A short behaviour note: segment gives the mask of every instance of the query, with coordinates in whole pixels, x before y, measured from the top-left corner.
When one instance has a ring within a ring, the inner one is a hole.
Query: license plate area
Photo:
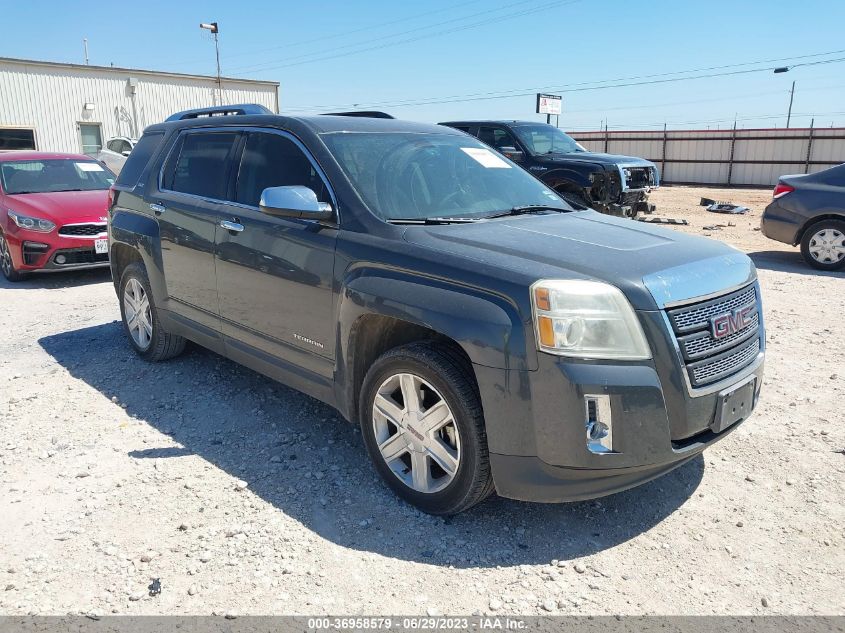
[[[713,432],[719,433],[749,416],[754,406],[756,377],[740,385],[719,393],[715,417],[710,427]]]
[[[94,244],[95,254],[108,254],[108,238],[103,238],[101,239],[95,239]]]

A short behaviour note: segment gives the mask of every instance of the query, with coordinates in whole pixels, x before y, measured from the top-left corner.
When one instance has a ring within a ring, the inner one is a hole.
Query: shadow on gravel
[[[834,272],[817,270],[809,266],[804,260],[799,250],[793,252],[776,250],[770,251],[764,251],[747,253],[758,269],[764,269],[779,272],[784,272],[821,277],[843,277],[843,271]]]
[[[77,271],[69,271],[52,273],[36,273],[26,276],[23,280],[16,282],[10,282],[0,273],[0,289],[35,289],[70,288],[111,281],[111,273],[109,267]]]
[[[399,501],[384,485],[370,465],[357,428],[342,421],[333,409],[208,351],[190,346],[182,357],[160,364],[149,364],[137,358],[126,343],[119,321],[42,338],[39,342],[69,373],[125,406],[129,414],[170,436],[184,448],[145,448],[128,453],[134,459],[175,457],[193,453],[249,485],[249,490],[328,541],[344,547],[394,558],[444,566],[469,567],[515,566],[575,558],[617,546],[658,524],[692,495],[703,477],[704,461],[700,456],[667,476],[633,490],[595,501],[555,505],[528,504],[494,497],[466,513],[449,519],[428,516]]]

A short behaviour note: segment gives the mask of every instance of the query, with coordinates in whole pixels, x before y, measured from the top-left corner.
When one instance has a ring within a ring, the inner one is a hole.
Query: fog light
[[[613,448],[613,433],[610,396],[606,395],[584,395],[586,416],[585,431],[586,448],[593,453],[601,454],[617,452]]]
[[[65,255],[63,254],[57,254],[55,258],[55,262],[60,265],[62,265],[66,263],[67,259]]]

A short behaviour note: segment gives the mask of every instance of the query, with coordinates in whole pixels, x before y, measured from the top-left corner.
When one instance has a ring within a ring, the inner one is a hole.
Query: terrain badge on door
[[[293,337],[297,340],[308,344],[323,350],[324,345],[312,339],[308,338],[296,333],[293,333]]]

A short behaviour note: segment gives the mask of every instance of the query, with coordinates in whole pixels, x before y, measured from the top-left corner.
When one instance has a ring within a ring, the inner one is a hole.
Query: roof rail
[[[274,114],[270,109],[258,104],[231,104],[233,105],[218,106],[186,110],[172,114],[165,120],[168,122],[192,119],[204,117],[236,115]]]
[[[371,118],[394,119],[395,117],[384,112],[376,111],[351,111],[347,112],[325,113],[323,114],[327,116],[341,116],[354,117]]]

